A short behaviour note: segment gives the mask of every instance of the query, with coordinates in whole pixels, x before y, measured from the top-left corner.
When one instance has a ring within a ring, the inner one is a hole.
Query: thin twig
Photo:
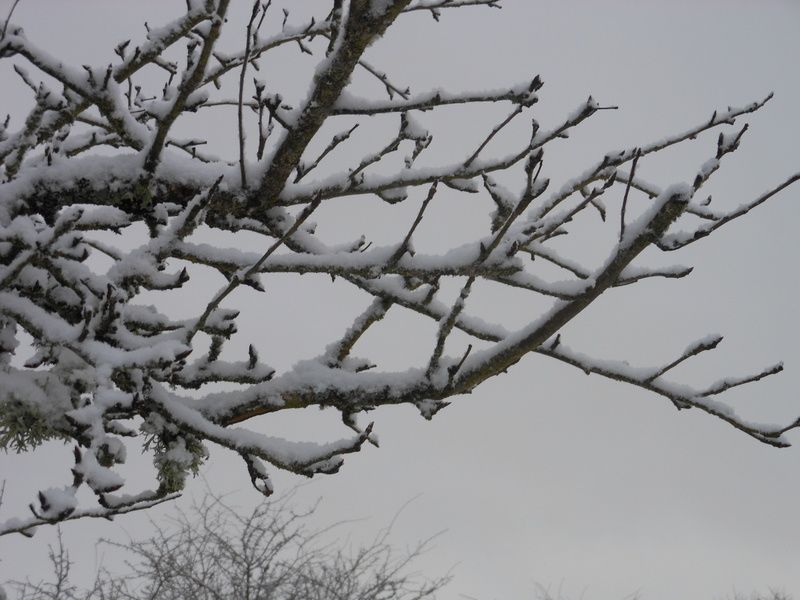
[[[305,221],[316,209],[320,203],[318,199],[305,207],[292,226],[284,233],[282,237],[272,244],[266,252],[246,271],[233,275],[228,285],[218,293],[215,297],[207,306],[204,312],[187,333],[185,338],[188,345],[196,333],[202,329],[210,316],[222,301],[226,297],[240,285],[256,274],[269,256],[294,235],[294,234]]]
[[[0,40],[4,39],[6,35],[7,29],[14,11],[21,0],[14,0],[14,1],[8,13],[5,21],[3,27],[2,32],[0,32]]]
[[[246,27],[246,42],[244,56],[240,72],[238,88],[238,104],[237,109],[238,131],[239,161],[241,185],[243,189],[247,189],[247,183],[245,159],[245,136],[243,120],[243,100],[245,76],[250,54],[252,37],[251,29],[256,17],[258,13],[260,0],[254,0],[249,21]]]
[[[620,226],[619,241],[621,242],[624,236],[625,226],[625,216],[628,198],[631,187],[631,185],[635,175],[635,170],[641,153],[637,150],[634,156],[628,180],[624,194],[620,214]]]
[[[503,121],[494,128],[492,130],[475,151],[464,163],[464,168],[469,167],[495,135],[511,122],[515,117],[521,113],[523,109],[523,105],[518,105]]]

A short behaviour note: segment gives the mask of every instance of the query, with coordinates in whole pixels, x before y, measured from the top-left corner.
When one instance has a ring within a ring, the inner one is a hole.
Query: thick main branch
[[[290,175],[297,165],[305,149],[331,112],[342,91],[349,81],[353,71],[368,45],[378,38],[411,0],[394,0],[383,13],[373,14],[372,3],[368,0],[353,0],[350,4],[350,13],[337,40],[337,46],[328,60],[322,66],[315,78],[315,85],[295,125],[285,136],[275,152],[258,188],[249,200],[250,207],[264,209],[273,206]]]

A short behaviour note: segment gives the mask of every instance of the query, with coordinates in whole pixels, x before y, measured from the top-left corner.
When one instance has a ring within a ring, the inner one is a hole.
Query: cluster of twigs
[[[434,598],[436,592],[448,583],[450,577],[424,578],[412,569],[427,549],[432,538],[403,551],[392,547],[388,540],[394,522],[361,545],[346,549],[326,542],[326,536],[348,525],[340,522],[321,529],[309,526],[315,507],[298,511],[293,493],[264,503],[246,513],[228,503],[228,499],[211,494],[193,505],[189,512],[176,512],[165,525],[155,525],[155,532],[150,538],[130,539],[122,543],[103,540],[101,544],[124,555],[126,568],[122,573],[112,573],[104,568],[99,570],[92,585],[84,588],[77,586],[71,576],[72,561],[59,533],[56,545],[50,547],[51,576],[49,581],[13,581],[7,587],[16,588],[18,600],[207,600],[225,598],[248,600],[331,600],[345,598],[355,600],[421,600]],[[0,586],[0,598],[6,599]]]

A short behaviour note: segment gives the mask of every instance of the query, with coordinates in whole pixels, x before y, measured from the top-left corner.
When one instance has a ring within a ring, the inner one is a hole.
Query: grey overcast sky
[[[339,475],[317,478],[299,493],[308,502],[320,496],[319,523],[355,518],[353,540],[379,529],[409,499],[391,539],[401,547],[444,530],[418,567],[431,575],[453,568],[454,581],[439,597],[502,600],[534,598],[537,583],[574,599],[617,600],[638,592],[646,600],[720,598],[772,587],[800,596],[799,449],[778,450],[761,445],[713,418],[687,410],[679,414],[664,400],[536,357],[527,359],[426,422],[410,409],[383,409],[374,416],[382,445],[349,457]],[[724,166],[713,185],[714,206],[732,209],[800,169],[800,80],[800,2],[789,0],[503,0],[504,9],[468,8],[444,12],[438,25],[427,15],[406,16],[367,54],[370,61],[416,91],[496,88],[540,74],[545,82],[535,116],[545,126],[553,125],[591,94],[603,104],[621,107],[596,116],[548,156],[545,171],[556,183],[583,170],[604,152],[651,141],[709,118],[713,109],[745,104],[775,90],[775,98],[755,116],[742,148]],[[727,337],[717,352],[682,369],[683,381],[699,383],[756,370],[784,359],[786,372],[731,394],[736,409],[759,420],[785,422],[800,416],[800,324],[797,318],[799,187],[794,187],[712,237],[672,256],[646,255],[651,264],[694,264],[695,271],[687,280],[647,282],[608,293],[565,330],[569,345],[591,354],[645,365],[668,360],[700,335],[719,332]],[[141,38],[143,21],[156,25],[180,13],[184,2],[23,0],[14,15],[28,36],[67,62],[106,64],[119,40]],[[362,303],[350,290],[277,277],[265,298],[240,297],[243,329],[255,334],[266,362],[285,368],[334,339]],[[69,457],[55,445],[34,456],[0,455],[0,474],[11,482],[0,519],[22,511],[36,488],[60,483]],[[147,532],[147,517],[134,514],[111,523],[77,522],[63,526],[79,577],[87,577],[103,557],[95,548],[96,539]],[[399,315],[365,341],[358,354],[377,357],[392,369],[419,363],[417,339],[432,332]],[[458,204],[444,202],[423,225],[416,246],[442,250],[484,225],[485,205],[476,216]],[[0,580],[45,574],[41,565],[55,532],[42,530],[32,539],[0,538]],[[431,125],[441,142],[431,151],[462,154],[502,113],[451,111]],[[696,145],[642,165],[644,176],[662,185],[688,180],[716,146],[713,134]],[[320,220],[320,235],[344,240],[366,231],[374,238],[396,231],[383,213],[358,212],[344,200],[340,209]],[[216,491],[236,491],[235,501],[245,507],[259,501],[238,461],[215,451],[202,475]],[[536,309],[515,296],[499,298],[477,293],[475,310],[517,326],[536,316]],[[22,115],[28,100],[7,64],[0,64],[1,111]],[[309,69],[294,71],[295,51],[268,65],[267,75],[302,93]],[[298,436],[330,436],[320,415],[308,414],[301,420],[271,423],[274,432]],[[236,141],[229,115],[203,124],[224,155]],[[571,246],[574,255],[590,257],[597,247],[587,224],[586,243]],[[240,28],[250,3],[236,0],[230,26]],[[147,464],[134,460],[129,473],[134,483]],[[275,484],[286,489],[297,481],[278,473]],[[297,15],[317,5],[307,0],[295,2]],[[266,318],[270,313],[295,315],[280,324]],[[499,152],[514,141],[513,132],[496,144]],[[188,493],[202,494],[203,482],[191,482]],[[380,90],[366,82],[354,82],[378,97]],[[0,15],[12,4],[0,0]],[[409,211],[395,216],[408,224]],[[168,508],[150,513],[157,520]]]

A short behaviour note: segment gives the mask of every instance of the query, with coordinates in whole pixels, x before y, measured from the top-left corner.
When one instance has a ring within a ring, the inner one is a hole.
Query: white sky
[[[317,478],[300,496],[322,499],[320,523],[365,516],[354,537],[376,531],[411,497],[393,536],[401,547],[445,529],[419,567],[433,575],[454,567],[455,580],[439,598],[454,600],[463,594],[483,600],[533,598],[537,582],[571,598],[618,599],[637,591],[648,600],[716,598],[773,587],[800,595],[799,451],[767,448],[707,415],[676,411],[667,401],[540,358],[529,358],[425,423],[411,408],[385,409],[374,415],[382,446],[348,458],[339,475]],[[506,0],[502,11],[479,8],[446,11],[438,25],[428,15],[405,16],[366,57],[415,91],[496,88],[541,74],[545,82],[535,114],[544,127],[554,124],[590,95],[621,110],[602,112],[546,156],[545,173],[557,183],[611,150],[650,141],[709,118],[713,109],[755,101],[773,89],[777,97],[753,118],[741,150],[725,163],[714,184],[714,207],[734,208],[800,169],[798,157],[800,89],[796,65],[800,52],[800,3],[791,1],[697,0],[646,1]],[[683,281],[653,281],[607,293],[565,330],[565,341],[586,353],[645,364],[668,360],[699,336],[719,332],[727,336],[718,351],[679,372],[690,384],[755,371],[782,358],[788,371],[730,395],[738,411],[762,420],[786,422],[800,414],[796,255],[799,186],[681,253],[646,255],[653,264],[694,264],[695,272]],[[243,296],[240,329],[256,337],[263,359],[280,368],[316,353],[343,330],[365,301],[344,287],[322,287],[320,280],[275,277],[265,297]],[[14,17],[31,38],[69,62],[103,64],[119,40],[141,37],[141,22],[156,25],[182,10],[184,2],[154,2],[23,0]],[[38,456],[0,456],[0,474],[10,482],[2,518],[23,509],[35,489],[61,482],[69,456],[50,445]],[[388,213],[343,200],[320,216],[320,235],[346,239],[366,231],[376,239],[407,227],[415,206]],[[379,357],[390,369],[425,360],[432,330],[398,314],[365,342],[358,355]],[[485,226],[486,205],[476,215],[463,205],[471,198],[452,195],[437,205],[421,227],[417,248],[442,249]],[[506,109],[471,113],[454,110],[431,122],[441,156],[471,148]],[[95,539],[148,530],[141,514],[106,523],[71,523],[63,528],[81,577],[96,567]],[[0,537],[0,580],[38,574],[53,532],[42,530],[32,539]],[[691,149],[640,165],[644,176],[662,185],[687,180],[716,147],[713,133]],[[216,451],[203,474],[216,491],[240,490],[235,499],[244,506],[259,501],[238,461]],[[537,314],[526,297],[477,294],[474,310],[518,326]],[[301,422],[275,419],[265,423],[271,432],[307,436],[334,436],[318,413]],[[22,114],[27,99],[5,63],[0,71],[1,111]],[[209,118],[201,126],[227,150],[235,142],[233,120]],[[307,73],[271,62],[265,74],[303,91]],[[590,259],[600,246],[589,220],[574,230],[591,232],[572,251]],[[236,1],[231,23],[238,27],[250,3]],[[500,152],[526,132],[516,131],[497,141]],[[379,97],[380,90],[359,79],[355,84]],[[276,474],[277,486],[287,487],[297,480]],[[203,484],[195,480],[188,490],[201,494]],[[134,481],[145,463],[133,463]],[[263,316],[289,315],[272,322]],[[11,4],[1,0],[0,15]]]

